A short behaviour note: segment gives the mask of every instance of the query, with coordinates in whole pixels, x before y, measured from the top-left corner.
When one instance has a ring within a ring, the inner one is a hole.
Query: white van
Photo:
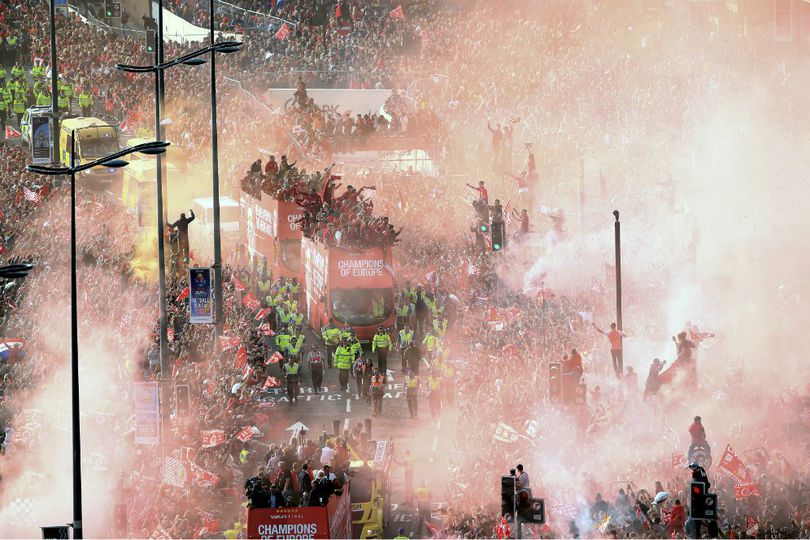
[[[194,253],[199,263],[213,262],[214,236],[213,197],[195,198],[191,204],[196,218],[189,225],[189,240],[190,248]],[[223,261],[239,240],[240,230],[240,207],[238,202],[228,197],[220,196],[220,230]]]

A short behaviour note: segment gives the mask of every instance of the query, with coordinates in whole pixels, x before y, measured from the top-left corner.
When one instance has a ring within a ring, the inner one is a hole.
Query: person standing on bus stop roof
[[[191,218],[187,218],[185,213],[181,213],[179,219],[175,222],[168,225],[177,228],[179,235],[179,240],[180,252],[185,262],[188,262],[189,252],[189,245],[188,224],[195,220],[195,215],[193,209],[190,209]]]

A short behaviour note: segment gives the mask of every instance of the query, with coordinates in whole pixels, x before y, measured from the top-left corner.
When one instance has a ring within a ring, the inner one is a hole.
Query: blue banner
[[[212,290],[212,275],[210,267],[189,268],[189,297],[190,323],[195,324],[209,324],[214,322],[213,313]]]

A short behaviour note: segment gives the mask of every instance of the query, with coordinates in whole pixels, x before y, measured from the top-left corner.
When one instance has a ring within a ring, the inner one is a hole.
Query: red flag
[[[248,292],[242,299],[242,305],[252,311],[255,311],[261,308],[261,303],[257,300],[252,292]]]
[[[342,6],[340,2],[339,1],[336,7],[335,14],[336,19],[337,19],[341,18],[342,14]]]
[[[405,16],[404,11],[401,5],[399,5],[394,9],[390,12],[390,14],[391,18],[396,19],[404,19]]]
[[[282,382],[280,379],[270,376],[268,376],[265,381],[264,386],[266,388],[280,387],[282,386]]]
[[[248,287],[236,276],[234,274],[231,278],[231,280],[237,290],[244,290]]]
[[[503,516],[499,516],[499,523],[496,525],[495,530],[498,539],[511,538],[511,530],[509,524]]]
[[[428,520],[424,522],[426,526],[431,533],[432,534],[432,538],[442,538],[441,531],[438,527]]]
[[[190,293],[190,287],[186,286],[178,296],[176,299],[177,303],[182,301],[188,297]]]
[[[272,308],[268,307],[262,309],[255,315],[255,320],[259,321],[263,319],[271,312],[272,312]]]
[[[728,475],[738,483],[747,483],[751,481],[748,470],[741,460],[734,452],[733,448],[729,445],[727,445],[718,465],[718,470]]]
[[[248,425],[244,427],[236,434],[236,438],[241,441],[246,442],[252,438],[253,434],[252,427]]]
[[[12,138],[16,138],[21,136],[21,133],[15,129],[8,125],[7,125],[5,129],[5,138],[7,139]]]
[[[219,337],[220,346],[223,352],[237,347],[241,344],[241,339],[237,336],[223,336],[225,335]]]
[[[283,354],[278,351],[276,351],[272,356],[266,359],[265,364],[265,365],[274,364],[278,364],[282,359],[283,361]]]
[[[237,350],[234,360],[234,369],[241,369],[245,367],[247,360],[246,351],[246,347],[242,345]]]
[[[218,519],[212,519],[207,517],[203,520],[203,524],[197,536],[217,535],[220,531],[220,524]]]
[[[260,325],[258,329],[258,331],[262,334],[266,336],[273,336],[276,334],[275,333],[272,329],[270,323],[265,323],[261,325]]]
[[[291,32],[289,25],[285,22],[279,29],[275,34],[275,38],[281,41],[283,41]]]
[[[761,496],[760,487],[758,482],[747,482],[749,483],[734,484],[734,496],[735,500],[742,500],[754,495]]]
[[[204,448],[208,448],[215,447],[226,442],[226,438],[224,430],[209,430],[207,431],[200,431],[201,445]]]

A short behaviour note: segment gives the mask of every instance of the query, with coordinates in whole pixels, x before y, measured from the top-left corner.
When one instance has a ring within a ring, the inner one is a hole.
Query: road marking
[[[345,431],[349,430],[350,420],[347,416],[344,421],[344,431]]]
[[[434,461],[434,457],[436,453],[438,445],[439,440],[439,436],[438,434],[434,436],[433,440],[431,456],[429,459],[429,463],[433,463]]]
[[[441,425],[441,417],[440,415],[437,421],[436,428],[437,431],[440,431]]]
[[[347,400],[346,401],[346,414],[351,413],[351,400],[349,399]]]

